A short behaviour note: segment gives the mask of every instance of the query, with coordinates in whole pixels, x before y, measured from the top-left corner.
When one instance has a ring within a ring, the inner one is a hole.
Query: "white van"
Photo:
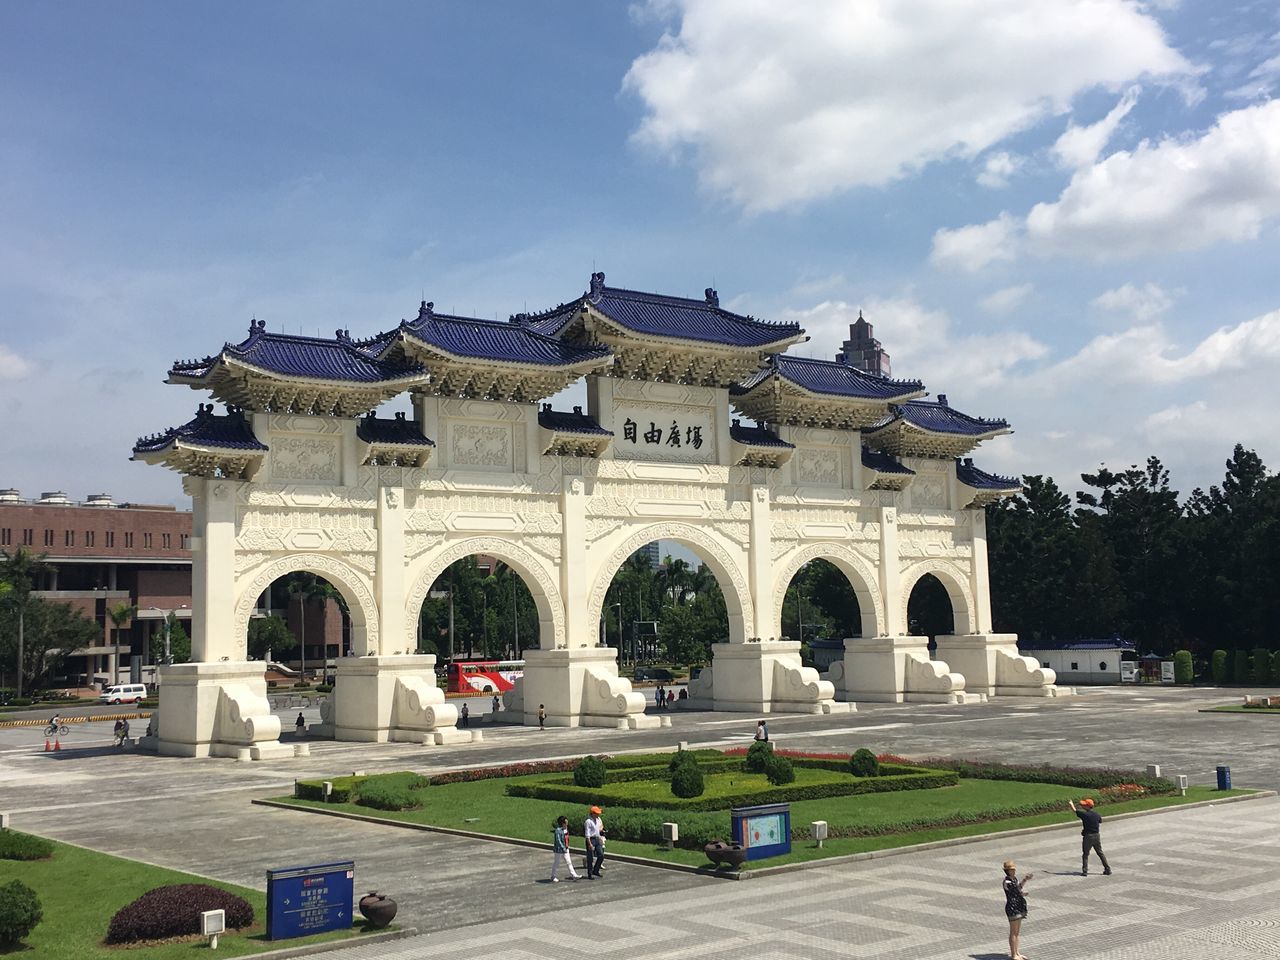
[[[141,684],[127,684],[108,687],[98,698],[99,703],[106,703],[119,704],[129,702],[139,703],[146,695],[146,687]]]

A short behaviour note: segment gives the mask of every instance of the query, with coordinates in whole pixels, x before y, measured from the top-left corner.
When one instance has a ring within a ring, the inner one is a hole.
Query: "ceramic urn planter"
[[[397,912],[397,903],[392,899],[382,895],[375,891],[370,891],[367,895],[361,898],[358,905],[360,912],[373,927],[380,928],[387,926],[394,918]]]

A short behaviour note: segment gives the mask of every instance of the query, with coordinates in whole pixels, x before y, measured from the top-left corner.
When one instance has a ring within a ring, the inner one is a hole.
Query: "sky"
[[[1280,8],[1273,2],[1026,0],[696,0],[409,3],[3,3],[0,17],[0,487],[184,504],[178,475],[127,460],[136,437],[187,421],[205,395],[161,382],[172,360],[206,355],[243,338],[253,317],[288,333],[369,335],[414,315],[422,298],[449,312],[500,318],[576,298],[597,269],[614,285],[695,297],[713,285],[728,308],[772,320],[799,320],[812,338],[792,352],[830,358],[861,309],[892,358],[892,368],[972,415],[1007,417],[1016,432],[978,448],[977,465],[1006,475],[1050,474],[1069,490],[1102,462],[1117,470],[1158,454],[1183,493],[1218,481],[1236,441],[1280,466],[1280,55]],[[556,403],[583,402],[579,386]]]

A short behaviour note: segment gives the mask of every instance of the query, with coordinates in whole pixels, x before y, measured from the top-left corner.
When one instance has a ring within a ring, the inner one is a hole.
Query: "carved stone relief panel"
[[[827,449],[806,447],[798,450],[795,459],[795,475],[798,483],[805,485],[841,487],[841,453],[835,449]]]
[[[278,482],[335,483],[340,479],[340,440],[335,437],[272,434],[269,459],[271,480]]]
[[[937,476],[918,476],[913,482],[910,489],[912,505],[916,507],[928,507],[945,508],[947,504],[947,492],[944,478]]]
[[[448,438],[449,466],[459,469],[501,470],[508,471],[513,470],[514,460],[512,429],[508,424],[483,423],[459,421],[448,423]]]

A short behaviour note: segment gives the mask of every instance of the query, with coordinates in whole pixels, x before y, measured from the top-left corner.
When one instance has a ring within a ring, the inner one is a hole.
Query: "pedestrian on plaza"
[[[558,818],[553,826],[553,847],[554,851],[553,862],[550,879],[552,883],[559,882],[557,871],[562,860],[567,867],[571,878],[576,881],[580,878],[572,863],[571,852],[569,845],[569,819],[563,815]]]
[[[769,742],[769,737],[767,723],[763,718],[758,721],[754,737],[754,740],[758,742]]]
[[[305,734],[305,719],[302,712],[300,711],[295,721],[295,733],[298,738],[302,738]]]
[[[676,700],[676,693],[672,690],[668,690],[666,695],[667,701],[666,709],[674,709],[674,705]]]
[[[499,696],[495,693],[492,699],[492,711],[495,715],[501,711],[501,702]]]
[[[679,693],[679,700],[683,701],[688,699],[688,691],[687,687],[681,689]]]
[[[462,705],[460,713],[460,727],[469,727],[469,709],[468,705],[465,701]]]
[[[655,708],[661,710],[665,705],[665,692],[660,682],[655,689]]]
[[[121,719],[116,719],[113,729],[113,736],[116,748],[120,748],[123,744],[123,733],[124,721]]]
[[[1094,802],[1090,797],[1081,800],[1079,810],[1073,801],[1068,801],[1069,807],[1082,822],[1082,876],[1088,876],[1088,863],[1091,850],[1095,851],[1104,869],[1102,875],[1107,876],[1113,874],[1102,848],[1100,837],[1101,817],[1093,810]]]
[[[1003,887],[1006,898],[1005,912],[1009,922],[1009,947],[1011,960],[1027,960],[1019,951],[1021,922],[1027,917],[1027,903],[1024,893],[1025,886],[1032,878],[1033,874],[1028,872],[1019,880],[1016,873],[1016,864],[1011,860],[1006,860],[1003,865],[1004,876]]]
[[[122,734],[122,744],[130,739],[130,726],[129,721],[126,717],[123,721]]]
[[[540,704],[538,711],[538,721],[540,730],[545,730],[546,712],[544,704]]]
[[[586,873],[588,879],[597,878],[602,878],[601,871],[604,854],[604,826],[601,819],[601,808],[597,806],[591,806],[589,815],[584,824],[584,835],[586,843]]]

